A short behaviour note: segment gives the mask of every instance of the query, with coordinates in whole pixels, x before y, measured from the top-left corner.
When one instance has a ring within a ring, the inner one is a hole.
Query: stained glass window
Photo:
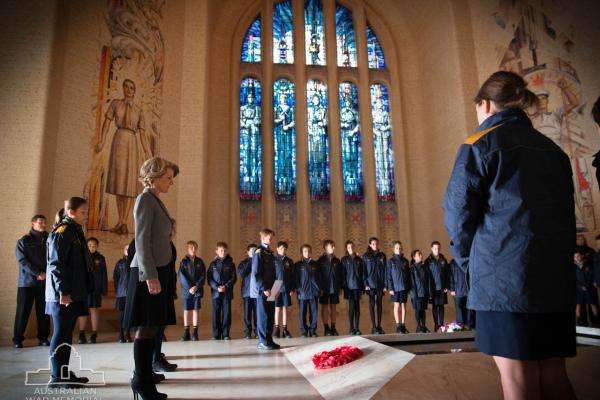
[[[296,133],[294,108],[295,104],[295,84],[286,79],[280,79],[274,82],[273,91],[273,123],[274,145],[274,175],[275,197],[279,200],[293,200],[296,190]]]
[[[371,84],[370,89],[374,150],[375,156],[376,186],[378,198],[382,201],[393,201],[395,197],[394,178],[394,161],[392,143],[392,128],[390,114],[389,96],[387,86],[380,84]]]
[[[261,20],[259,16],[248,28],[244,37],[241,54],[241,61],[250,63],[257,62],[261,62]]]
[[[261,196],[262,182],[262,149],[261,126],[261,85],[259,80],[252,78],[246,78],[242,80],[240,87],[240,129],[239,133],[240,157],[240,198],[243,200],[260,200]]]
[[[305,39],[306,61],[307,65],[326,65],[326,60],[323,17],[322,0],[305,0]]]
[[[329,199],[330,186],[329,151],[328,122],[327,112],[328,106],[327,91],[327,87],[322,81],[314,80],[307,81],[308,141],[308,164],[309,186],[312,200],[324,200]]]
[[[378,39],[370,25],[367,25],[366,32],[367,40],[367,44],[368,60],[369,68],[376,69],[385,69],[386,67],[383,51]]]
[[[341,67],[357,67],[357,57],[356,46],[352,14],[347,8],[340,5],[336,5],[336,31],[337,53],[337,65]]]
[[[294,58],[293,25],[291,0],[285,0],[285,1],[274,4],[273,13],[273,59],[274,63],[283,64],[294,64]]]
[[[363,201],[363,196],[362,151],[361,146],[361,139],[359,109],[358,100],[358,89],[355,84],[344,82],[339,85],[340,129],[341,127],[341,151],[342,169],[344,188],[344,193],[346,201]]]

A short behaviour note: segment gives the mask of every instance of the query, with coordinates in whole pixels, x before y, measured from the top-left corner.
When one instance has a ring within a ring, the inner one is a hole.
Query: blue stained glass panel
[[[371,84],[370,89],[371,107],[373,127],[373,137],[375,158],[376,186],[377,194],[380,201],[392,201],[395,199],[394,176],[394,158],[392,144],[392,129],[390,113],[389,95],[387,87],[381,84]]]
[[[273,62],[279,64],[294,64],[294,59],[293,25],[292,14],[292,8],[290,0],[285,1],[274,4],[273,13]]]
[[[277,200],[290,200],[294,199],[296,191],[296,137],[295,114],[294,110],[295,104],[295,84],[286,79],[278,79],[273,86],[273,123],[274,145],[274,178],[275,196]]]
[[[328,108],[327,87],[322,81],[314,80],[310,80],[307,82],[308,146],[308,164],[309,186],[312,200],[329,200],[330,188],[329,149],[328,124],[328,117],[327,112]]]
[[[325,41],[324,39],[325,35],[324,30],[322,0],[305,0],[305,39],[306,61],[308,65],[326,65]]]
[[[368,60],[369,68],[376,69],[385,69],[386,65],[383,50],[378,39],[373,30],[368,24],[366,30],[367,42]]]
[[[246,78],[242,80],[240,87],[240,128],[239,132],[240,160],[240,188],[240,199],[245,200],[260,200],[261,196],[262,182],[262,148],[261,125],[261,105],[262,97],[260,80],[252,78]]]
[[[355,37],[352,14],[347,8],[336,4],[336,31],[337,53],[337,65],[341,67],[357,67],[357,57]]]
[[[342,171],[343,178],[345,199],[349,202],[363,201],[363,187],[362,156],[360,122],[358,96],[358,90],[356,85],[351,83],[344,82],[339,85],[340,128],[341,134],[341,149]]]
[[[242,45],[241,57],[241,61],[251,63],[257,62],[261,62],[261,20],[259,16],[249,27],[246,32]]]

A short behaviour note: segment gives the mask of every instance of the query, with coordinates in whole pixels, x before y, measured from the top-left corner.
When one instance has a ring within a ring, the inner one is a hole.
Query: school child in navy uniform
[[[404,257],[401,241],[395,241],[393,244],[393,256],[387,262],[386,287],[390,294],[392,302],[394,306],[394,316],[396,324],[396,333],[409,333],[405,325],[406,309],[406,304],[410,288],[411,279],[409,261]]]
[[[369,247],[362,257],[364,264],[364,284],[366,293],[369,295],[369,309],[372,326],[371,334],[384,334],[381,324],[382,314],[382,299],[384,294],[385,284],[386,257],[384,253],[379,250],[379,240],[375,237],[369,238]]]
[[[277,280],[281,280],[283,283],[279,293],[275,300],[275,323],[274,336],[278,338],[283,337],[288,338],[292,337],[287,328],[287,313],[288,309],[292,304],[291,295],[293,292],[295,287],[294,264],[293,260],[285,255],[288,245],[284,240],[277,243],[277,252],[275,255],[276,276]],[[280,330],[279,319],[280,310],[282,314],[282,330]]]
[[[454,259],[448,265],[450,275],[449,286],[450,294],[454,297],[456,317],[456,322],[464,324],[467,329],[474,327],[474,322],[472,319],[472,311],[467,309],[468,285],[468,280],[467,271],[463,271],[456,262]]]
[[[299,324],[301,331],[302,337],[317,337],[318,303],[318,299],[322,292],[320,280],[321,276],[317,262],[312,259],[311,254],[311,245],[305,244],[301,246],[302,259],[295,264],[296,278],[296,287],[299,306]],[[307,325],[307,313],[309,313],[310,322]]]
[[[416,333],[428,333],[430,332],[426,326],[426,312],[429,300],[431,299],[431,275],[427,266],[423,261],[423,256],[421,251],[417,249],[411,253],[411,259],[412,259],[410,267],[411,277],[411,298],[413,307],[415,311],[415,315],[417,326]]]
[[[256,244],[249,244],[246,248],[247,258],[243,259],[238,265],[237,269],[237,273],[241,281],[241,294],[243,301],[243,313],[244,335],[245,339],[257,338],[256,323],[256,300],[250,296],[250,287],[252,264],[252,256],[254,252],[258,247]]]
[[[266,228],[260,231],[261,246],[254,251],[252,258],[252,265],[250,289],[250,293],[252,298],[256,299],[257,320],[258,342],[257,348],[260,350],[276,350],[280,348],[278,344],[274,342],[272,337],[274,321],[274,302],[267,300],[271,293],[272,287],[276,279],[276,271],[273,253],[269,247],[275,234],[272,230]]]
[[[130,329],[125,329],[124,320],[124,313],[126,301],[127,288],[129,279],[129,266],[127,261],[128,249],[129,245],[126,245],[123,250],[124,256],[117,262],[113,271],[113,281],[115,288],[115,307],[119,312],[120,317],[119,320],[119,333],[118,342],[120,343],[131,342]]]
[[[341,259],[342,281],[344,296],[348,301],[349,334],[354,335],[362,335],[359,329],[360,321],[360,301],[364,286],[364,268],[362,259],[354,250],[354,244],[350,239],[346,243],[346,250],[347,254]]]
[[[181,260],[178,272],[178,277],[181,287],[181,294],[183,302],[184,331],[180,341],[198,341],[198,331],[199,314],[204,291],[204,285],[206,278],[206,270],[204,262],[201,258],[197,256],[198,246],[197,242],[193,241],[188,241],[186,245],[186,256]],[[190,336],[190,313],[192,317],[193,332]]]
[[[79,316],[88,315],[87,295],[93,290],[93,262],[87,246],[82,226],[86,221],[88,209],[87,200],[79,197],[73,197],[65,202],[65,207],[58,212],[55,225],[49,236],[47,248],[46,297],[46,314],[51,316],[53,324],[53,331],[50,347],[51,378],[48,386],[67,388],[87,383],[89,378],[75,376],[70,370],[68,376],[64,376],[63,371],[68,370],[71,348],[73,330]]]
[[[108,284],[108,278],[105,257],[98,251],[99,243],[98,239],[90,236],[87,240],[87,246],[91,255],[93,263],[94,285],[94,291],[88,295],[87,299],[88,303],[92,333],[90,337],[90,341],[93,345],[97,340],[97,332],[99,321],[99,309],[102,305],[102,296],[107,296]],[[85,334],[85,329],[88,318],[88,316],[79,317],[79,333],[78,344],[84,344],[88,342]]]
[[[233,298],[233,288],[236,281],[236,272],[235,265],[232,258],[227,252],[228,247],[225,242],[218,242],[216,250],[217,257],[211,263],[207,272],[208,281],[211,288],[212,296],[212,331],[213,339],[218,340],[230,340],[231,312],[231,302]]]
[[[336,328],[336,322],[337,312],[336,308],[339,303],[339,293],[342,287],[342,274],[341,261],[334,255],[335,248],[335,244],[333,240],[326,239],[323,243],[323,248],[325,252],[317,261],[321,277],[320,279],[322,286],[322,294],[319,300],[321,306],[322,318],[324,326],[324,336],[338,336],[339,334]]]
[[[576,296],[577,302],[576,309],[577,325],[583,326],[594,325],[598,317],[598,309],[595,304],[596,298],[595,288],[593,285],[593,279],[592,272],[587,263],[586,263],[581,251],[577,250],[574,255],[574,262],[576,270]],[[590,325],[582,311],[588,305],[590,306],[592,313],[590,316]]]
[[[431,253],[425,261],[425,263],[430,272],[432,280],[432,290],[431,294],[432,314],[435,326],[434,331],[437,332],[440,327],[444,325],[444,306],[448,303],[447,296],[449,276],[448,263],[444,255],[440,253],[441,244],[437,241],[433,241],[431,244]]]

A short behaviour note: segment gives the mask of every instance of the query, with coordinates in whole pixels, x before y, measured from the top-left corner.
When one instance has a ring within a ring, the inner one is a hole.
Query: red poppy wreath
[[[363,356],[363,351],[357,347],[354,346],[344,345],[329,351],[325,351],[314,354],[311,359],[316,370],[320,370],[334,368],[347,364],[356,360]]]

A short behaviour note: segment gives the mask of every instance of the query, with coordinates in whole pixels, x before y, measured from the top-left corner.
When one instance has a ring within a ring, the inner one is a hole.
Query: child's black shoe
[[[189,327],[185,327],[184,330],[183,334],[180,340],[183,341],[189,341],[191,339],[190,334],[190,332]]]

